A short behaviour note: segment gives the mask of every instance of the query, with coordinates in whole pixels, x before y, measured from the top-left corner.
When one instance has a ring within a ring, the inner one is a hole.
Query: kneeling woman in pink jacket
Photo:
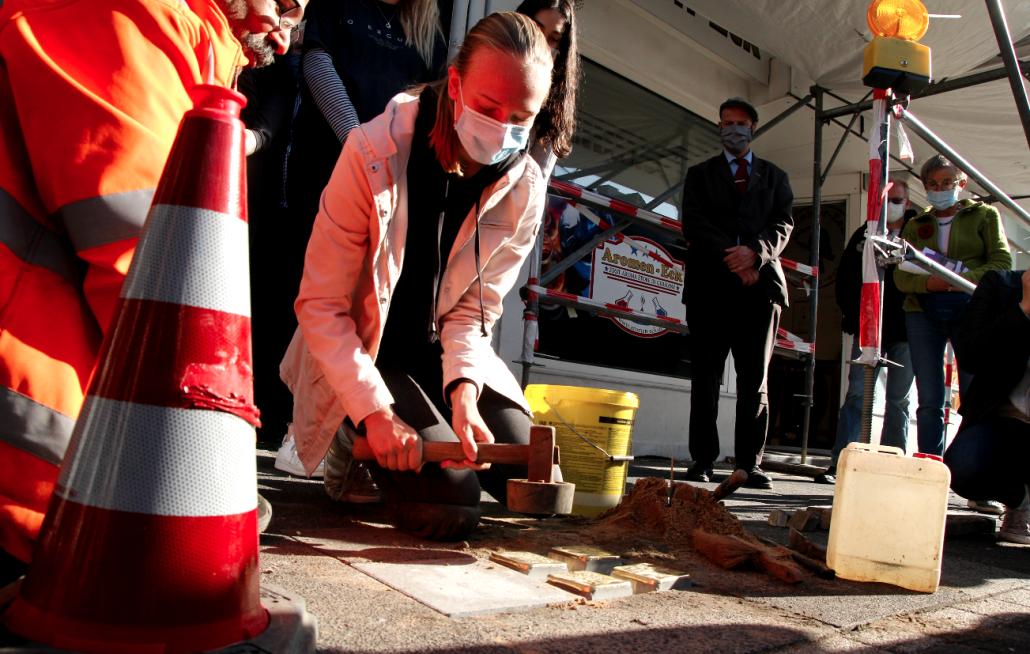
[[[484,17],[469,33],[445,80],[395,97],[381,115],[351,133],[323,195],[306,256],[304,275],[296,305],[304,351],[290,381],[295,394],[295,428],[301,460],[317,463],[342,419],[365,434],[378,462],[371,470],[398,527],[426,538],[461,539],[478,523],[481,486],[503,503],[507,478],[526,475],[517,467],[496,465],[487,470],[476,464],[477,442],[527,443],[531,417],[517,381],[491,347],[491,331],[536,237],[545,199],[545,184],[537,164],[525,153],[531,126],[549,90],[552,61],[544,36],[530,19],[511,12]],[[420,441],[461,441],[468,460],[451,465],[419,464]]]

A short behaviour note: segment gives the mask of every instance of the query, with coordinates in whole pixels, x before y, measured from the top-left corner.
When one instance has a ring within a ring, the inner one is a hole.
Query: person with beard
[[[732,97],[721,104],[719,111],[723,152],[687,171],[683,195],[682,230],[688,245],[684,299],[693,350],[689,443],[692,462],[686,478],[692,481],[709,481],[719,449],[717,421],[721,379],[728,353],[733,351],[737,388],[735,432],[735,465],[749,474],[745,485],[754,488],[772,488],[771,479],[759,468],[769,424],[767,374],[781,311],[788,301],[786,282],[779,259],[793,229],[792,208],[793,195],[787,175],[775,165],[754,155],[749,146],[759,117],[751,103]]]
[[[203,82],[233,87],[243,66],[266,64],[274,53],[286,51],[290,31],[302,17],[307,0],[118,0],[101,3],[86,1],[9,0],[0,7],[0,294],[5,299],[0,318],[0,547],[0,585],[18,574],[29,559],[88,383],[159,178],[183,114],[192,107],[191,88]]]

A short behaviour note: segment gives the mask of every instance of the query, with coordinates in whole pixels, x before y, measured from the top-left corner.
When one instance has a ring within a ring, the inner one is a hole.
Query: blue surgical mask
[[[468,155],[475,161],[484,165],[493,165],[524,149],[528,142],[530,128],[501,122],[468,108],[464,103],[459,79],[459,99],[462,109],[461,114],[453,124],[459,139]]]
[[[738,156],[744,152],[748,147],[753,137],[751,127],[740,125],[727,125],[721,128],[720,136],[723,147],[733,155]]]
[[[951,207],[958,202],[958,198],[960,189],[957,186],[950,189],[935,191],[928,191],[926,195],[927,199],[934,208],[938,210],[945,210]]]

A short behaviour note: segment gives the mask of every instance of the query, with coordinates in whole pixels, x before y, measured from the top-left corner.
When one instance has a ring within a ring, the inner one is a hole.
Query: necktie
[[[749,178],[748,167],[748,163],[746,159],[742,157],[736,158],[737,168],[734,178],[734,184],[739,193],[743,193],[747,190]]]

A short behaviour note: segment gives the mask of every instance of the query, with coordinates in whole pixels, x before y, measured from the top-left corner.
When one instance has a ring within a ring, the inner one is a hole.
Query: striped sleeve
[[[339,140],[343,142],[349,132],[360,124],[355,108],[342,81],[336,71],[330,54],[325,49],[311,49],[304,54],[302,64],[304,79],[319,109],[333,130]]]

